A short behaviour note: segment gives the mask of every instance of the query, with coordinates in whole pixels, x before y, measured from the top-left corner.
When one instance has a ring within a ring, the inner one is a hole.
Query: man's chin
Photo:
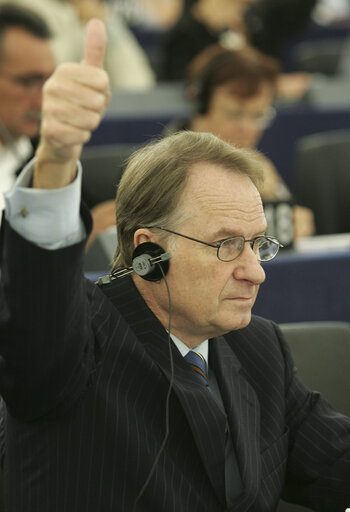
[[[226,334],[229,332],[236,330],[242,329],[248,326],[251,320],[251,311],[250,311],[242,315],[238,318],[237,318],[230,322],[227,322],[227,323],[226,327],[222,326],[222,330],[221,335]]]
[[[238,327],[235,328],[237,329],[235,330],[244,328],[248,326],[251,320],[251,311],[245,315],[244,316],[241,321]]]

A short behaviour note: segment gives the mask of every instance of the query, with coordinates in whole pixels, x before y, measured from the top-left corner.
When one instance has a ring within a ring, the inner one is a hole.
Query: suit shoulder
[[[278,354],[282,355],[284,352],[284,338],[277,324],[270,320],[257,316],[253,315],[250,323],[244,328],[228,333],[225,338],[233,350],[237,353],[253,356],[254,353],[258,353],[262,356],[268,357],[268,354]]]

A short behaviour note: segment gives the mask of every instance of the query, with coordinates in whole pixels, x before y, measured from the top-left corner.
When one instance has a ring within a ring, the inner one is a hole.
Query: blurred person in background
[[[350,0],[318,0],[318,1],[312,13],[312,19],[317,23],[321,25],[331,25],[350,26]]]
[[[0,3],[0,213],[4,207],[3,193],[10,189],[15,180],[16,176],[25,163],[33,157],[37,143],[40,129],[43,85],[53,72],[56,64],[55,56],[52,47],[51,31],[44,19],[34,12],[20,5],[15,5],[8,3]],[[88,247],[99,233],[115,223],[115,214],[114,201],[104,201],[94,207],[91,211],[93,218],[93,229],[88,242]]]
[[[48,26],[39,16],[24,8],[3,3],[0,7],[0,211],[4,206],[3,193],[9,189],[15,180],[16,174],[33,155],[39,133],[42,101],[42,88],[44,83],[54,70],[55,60],[51,45],[51,33]]]
[[[163,29],[167,29],[176,23],[182,12],[184,0],[116,0],[114,4],[117,11],[122,13],[125,18],[132,23]]]
[[[180,80],[185,79],[185,70],[189,63],[207,47],[217,43],[229,49],[236,50],[248,45],[253,47],[268,55],[272,55],[280,61],[281,70],[278,82],[277,93],[282,100],[297,101],[305,96],[311,82],[312,74],[299,71],[284,73],[281,51],[285,43],[293,36],[304,29],[310,20],[312,11],[317,0],[294,0],[290,1],[266,0],[185,0],[182,15],[178,21],[163,37],[159,79],[167,81]]]
[[[249,3],[256,0],[184,0],[183,8],[181,16],[172,28],[165,33],[162,43],[162,60],[159,79],[167,81],[172,80],[180,80],[184,78],[185,69],[192,59],[208,46],[215,43],[224,42],[234,47],[244,46],[246,38],[243,15]]]
[[[279,67],[277,61],[250,47],[235,51],[226,49],[218,45],[213,45],[202,52],[191,64],[188,69],[187,90],[195,105],[194,113],[190,118],[171,123],[166,130],[167,134],[183,129],[202,132],[209,132],[239,147],[252,149],[256,147],[263,132],[273,121],[275,114],[273,106],[279,74]],[[259,191],[265,201],[285,201],[293,199],[291,193],[270,160],[261,154],[260,158],[264,166],[265,176],[264,186]],[[308,209],[300,206],[294,206],[294,227],[295,237],[308,236],[314,233],[313,213]]]
[[[108,34],[108,45],[105,60],[105,66],[109,76],[112,89],[137,90],[143,90],[152,87],[155,83],[155,76],[147,56],[128,27],[115,11],[111,5],[102,0],[30,0],[30,8],[39,14],[45,19],[53,34],[53,46],[58,63],[69,61],[79,62],[83,56],[83,46],[84,30],[87,22],[92,18],[99,18],[105,22]],[[13,4],[28,5],[27,0],[13,0]]]
[[[250,44],[262,52],[276,58],[281,59],[281,51],[285,43],[292,37],[303,32],[311,21],[313,11],[319,0],[258,0],[249,6],[244,14],[244,22],[249,38]]]

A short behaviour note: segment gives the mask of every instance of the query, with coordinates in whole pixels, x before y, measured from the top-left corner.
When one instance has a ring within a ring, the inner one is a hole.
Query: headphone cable
[[[140,499],[144,493],[152,477],[160,457],[163,452],[168,439],[169,433],[169,411],[170,397],[173,386],[174,380],[174,364],[172,351],[171,336],[171,322],[172,312],[171,297],[169,288],[166,277],[161,265],[158,263],[158,267],[159,267],[166,286],[168,297],[169,310],[168,331],[168,346],[169,350],[170,372],[171,372],[169,385],[166,398],[165,413],[165,434],[159,449],[154,459],[152,466],[146,479],[135,500],[133,508],[133,512],[137,511],[136,510],[137,504]]]

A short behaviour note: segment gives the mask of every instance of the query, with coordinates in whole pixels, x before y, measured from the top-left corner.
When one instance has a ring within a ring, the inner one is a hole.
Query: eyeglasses
[[[260,129],[265,129],[272,124],[276,116],[276,110],[272,107],[270,107],[262,113],[250,113],[246,111],[242,110],[234,110],[236,111],[226,110],[224,112],[226,118],[238,122],[247,121],[247,120],[257,125]]]
[[[250,240],[245,239],[244,236],[238,235],[220,241],[214,244],[208,243],[198,239],[158,226],[148,226],[147,229],[159,229],[170,233],[217,249],[217,257],[220,261],[227,262],[233,261],[235,259],[242,253],[245,243],[249,243],[258,261],[263,261],[261,262],[272,260],[277,254],[279,250],[283,246],[276,238],[268,236],[262,235]]]

